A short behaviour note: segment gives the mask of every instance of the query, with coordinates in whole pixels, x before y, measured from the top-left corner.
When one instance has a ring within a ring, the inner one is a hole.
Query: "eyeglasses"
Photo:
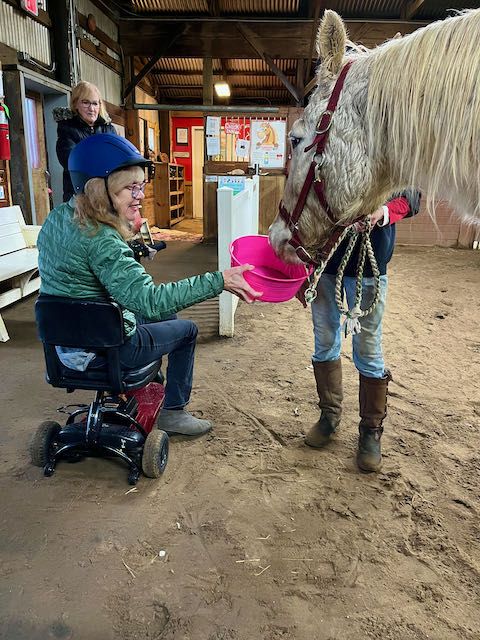
[[[132,198],[137,199],[141,192],[143,194],[147,183],[143,181],[143,183],[136,185],[125,187],[131,191]]]
[[[85,107],[89,107],[91,106],[95,108],[98,108],[100,105],[101,104],[97,101],[81,100],[81,104]]]

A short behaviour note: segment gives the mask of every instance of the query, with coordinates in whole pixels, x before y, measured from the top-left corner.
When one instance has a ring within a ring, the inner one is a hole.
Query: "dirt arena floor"
[[[168,470],[159,481],[142,478],[134,491],[129,491],[124,467],[112,461],[90,459],[74,465],[60,464],[50,480],[28,462],[28,443],[31,432],[41,420],[56,418],[54,408],[67,400],[65,394],[43,383],[43,360],[32,320],[33,299],[16,305],[3,314],[13,339],[0,346],[1,370],[0,573],[0,638],[9,640],[480,640],[480,251],[398,248],[391,265],[389,301],[384,330],[385,353],[393,374],[384,439],[384,467],[378,475],[360,475],[355,466],[358,385],[348,341],[344,346],[345,412],[342,427],[328,449],[319,452],[303,446],[303,435],[318,416],[311,365],[312,335],[309,314],[298,303],[239,305],[235,338],[200,342],[198,348],[192,410],[215,421],[214,432],[193,442],[172,437]],[[90,395],[78,392],[74,398],[80,402]]]

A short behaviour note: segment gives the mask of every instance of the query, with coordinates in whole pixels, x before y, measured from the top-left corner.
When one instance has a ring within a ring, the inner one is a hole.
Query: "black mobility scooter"
[[[119,306],[113,302],[64,298],[41,294],[36,302],[35,309],[38,332],[44,348],[48,384],[65,389],[70,393],[77,389],[96,391],[95,400],[89,405],[67,405],[58,410],[68,414],[65,426],[53,421],[42,422],[32,440],[30,450],[32,463],[44,469],[45,476],[51,476],[59,459],[77,461],[86,456],[119,457],[129,465],[128,483],[135,486],[142,470],[146,477],[157,478],[162,474],[167,464],[169,444],[167,433],[155,428],[155,422],[164,400],[164,389],[160,372],[161,360],[155,361],[144,367],[131,370],[121,370],[119,358],[119,348],[125,341],[123,317]],[[58,356],[55,346],[83,348],[87,351],[95,351],[101,359],[99,365],[81,372],[64,366]]]

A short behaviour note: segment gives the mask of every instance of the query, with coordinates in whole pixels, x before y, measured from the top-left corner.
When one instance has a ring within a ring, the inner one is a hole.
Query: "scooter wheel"
[[[50,461],[52,445],[61,429],[61,425],[56,422],[52,421],[45,421],[39,425],[30,442],[30,455],[32,464],[39,467],[45,467]]]
[[[167,465],[169,448],[169,439],[167,434],[163,431],[154,429],[149,433],[145,442],[142,458],[142,469],[145,476],[151,478],[158,478],[164,471]]]

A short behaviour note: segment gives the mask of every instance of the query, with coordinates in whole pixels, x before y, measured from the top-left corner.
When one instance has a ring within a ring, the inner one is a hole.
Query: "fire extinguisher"
[[[11,158],[9,127],[7,118],[8,112],[8,108],[4,103],[0,102],[0,160],[10,160]]]

